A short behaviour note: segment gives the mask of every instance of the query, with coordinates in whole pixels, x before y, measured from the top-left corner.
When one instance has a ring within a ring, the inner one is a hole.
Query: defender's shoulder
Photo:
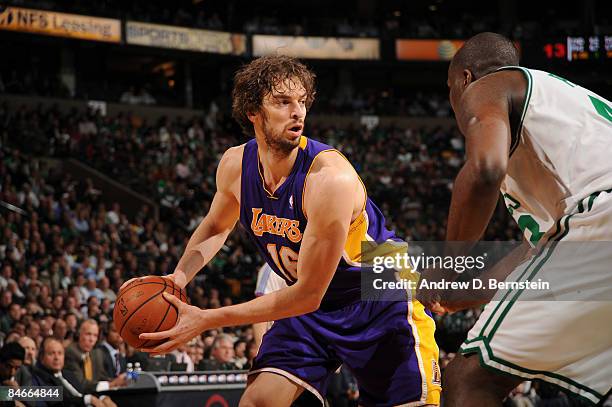
[[[527,75],[527,71],[519,68],[515,69],[506,69],[494,72],[487,75],[474,82],[468,86],[462,97],[462,105],[467,104],[471,105],[478,104],[487,104],[496,101],[509,101],[515,98],[520,98],[524,96],[525,90],[528,85]]]

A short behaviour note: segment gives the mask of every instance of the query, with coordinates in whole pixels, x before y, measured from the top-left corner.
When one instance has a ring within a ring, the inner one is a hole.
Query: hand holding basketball
[[[206,311],[194,306],[185,303],[181,301],[175,296],[166,292],[162,295],[165,299],[178,309],[178,321],[173,328],[160,332],[143,333],[138,337],[148,343],[162,343],[155,347],[142,348],[141,351],[153,354],[162,354],[170,352],[180,346],[180,345],[189,341],[211,326],[205,315]]]
[[[150,342],[139,339],[138,335],[143,332],[152,332],[163,331],[171,328],[176,324],[178,317],[178,308],[163,297],[162,293],[166,292],[180,296],[178,302],[187,301],[187,296],[184,290],[174,283],[173,279],[156,276],[148,276],[132,279],[123,286],[118,295],[113,313],[113,319],[117,331],[128,344],[136,348],[147,346],[153,347],[159,345],[160,342]]]

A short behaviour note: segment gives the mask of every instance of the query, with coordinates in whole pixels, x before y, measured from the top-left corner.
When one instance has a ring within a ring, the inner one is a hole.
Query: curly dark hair
[[[306,89],[306,108],[309,109],[315,99],[315,74],[296,58],[282,55],[270,55],[256,59],[244,66],[235,74],[232,95],[232,116],[241,126],[245,134],[255,136],[253,126],[247,115],[251,113],[257,113],[261,108],[264,97],[273,91],[275,87],[287,80],[295,83],[299,82]]]

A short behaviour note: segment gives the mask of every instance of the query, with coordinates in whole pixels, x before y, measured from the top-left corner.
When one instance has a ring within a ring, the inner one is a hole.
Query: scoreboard
[[[593,61],[612,60],[612,35],[594,35],[590,36],[570,36],[554,41],[548,41],[541,47],[545,58],[549,60],[586,61]]]

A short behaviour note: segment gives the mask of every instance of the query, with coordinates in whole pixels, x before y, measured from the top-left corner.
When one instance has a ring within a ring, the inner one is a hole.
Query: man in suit
[[[34,407],[57,407],[61,406],[72,407],[90,406],[99,407],[116,407],[116,404],[109,397],[105,396],[97,397],[91,394],[82,394],[77,378],[69,371],[63,371],[64,365],[65,357],[64,347],[60,341],[52,337],[48,337],[43,340],[41,345],[39,361],[33,370],[32,383],[33,386],[59,386],[63,387],[63,401],[38,401],[33,404]]]
[[[22,336],[17,342],[24,348],[25,352],[25,357],[23,363],[20,368],[17,372],[15,376],[17,383],[21,386],[30,386],[32,377],[32,370],[36,360],[38,348],[37,350],[36,342],[31,338],[27,336]]]
[[[120,351],[121,344],[123,343],[123,339],[117,331],[113,323],[108,323],[103,331],[104,335],[104,339],[97,347],[101,352],[103,356],[105,370],[109,378],[117,378],[121,373],[126,371],[126,358]]]
[[[203,359],[198,366],[198,370],[238,370],[238,368],[233,361],[235,355],[234,350],[232,337],[227,334],[220,334],[216,336],[212,345],[211,357],[208,359]]]
[[[110,377],[107,374],[104,367],[103,355],[99,349],[94,349],[99,335],[99,330],[98,323],[94,320],[90,319],[84,321],[79,328],[78,333],[78,338],[66,349],[65,360],[65,370],[70,372],[75,375],[84,392],[91,393],[104,391],[110,388],[121,387],[127,385],[125,374],[121,374],[115,378],[109,381]]]

